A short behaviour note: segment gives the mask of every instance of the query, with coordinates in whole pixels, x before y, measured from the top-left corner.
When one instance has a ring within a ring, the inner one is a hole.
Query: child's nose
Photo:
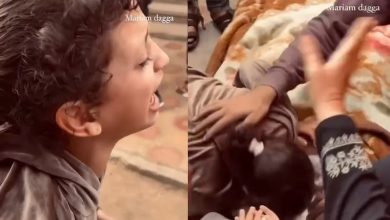
[[[155,72],[159,72],[160,71],[169,63],[170,59],[166,53],[156,44],[156,50],[157,57],[155,61],[154,70]]]

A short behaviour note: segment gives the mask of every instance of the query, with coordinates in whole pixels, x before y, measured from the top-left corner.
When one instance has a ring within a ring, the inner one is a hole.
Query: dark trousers
[[[215,10],[216,9],[220,9],[229,8],[229,0],[206,0],[207,7],[209,11]],[[198,0],[188,0],[188,6],[191,7],[198,7]]]
[[[211,11],[217,9],[221,9],[230,7],[229,6],[229,0],[206,0],[207,7],[209,11]]]

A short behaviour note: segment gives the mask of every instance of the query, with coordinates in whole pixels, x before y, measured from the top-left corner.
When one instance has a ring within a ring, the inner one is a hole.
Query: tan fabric
[[[220,67],[214,76],[225,83],[231,83],[232,75],[236,73],[241,62],[252,60],[262,60],[275,64],[269,70],[266,78],[260,84],[272,86],[275,90],[282,94],[291,89],[303,80],[302,69],[298,47],[298,42],[296,38],[303,29],[305,33],[314,34],[319,39],[324,57],[328,57],[335,48],[350,26],[354,18],[362,16],[374,16],[383,24],[389,24],[388,1],[378,1],[374,5],[380,4],[381,10],[376,13],[365,14],[361,11],[351,11],[347,13],[332,11],[321,12],[331,5],[332,0],[307,0],[305,5],[291,4],[282,11],[268,10],[253,23],[245,34],[236,45],[230,48],[223,61],[219,61]],[[390,57],[380,53],[376,48],[365,48],[362,52],[361,61],[358,68],[352,76],[346,98],[346,108],[350,111],[362,111],[367,118],[390,131],[389,103],[390,79],[388,72],[390,68]],[[306,115],[311,105],[306,85],[302,85],[289,92],[290,99],[300,115]],[[350,3],[346,0],[338,0],[339,5]],[[353,4],[358,5],[367,1],[355,0]],[[369,44],[379,44],[375,40],[371,40]],[[375,0],[366,0],[372,4]],[[209,62],[214,62],[214,55]]]
[[[7,134],[2,134],[0,140],[0,219],[16,220],[97,220],[96,212],[98,203],[98,190],[100,183],[98,177],[94,174],[92,170],[68,153],[54,147],[50,150],[46,149],[39,145],[35,145],[31,143],[27,143],[21,139],[17,139]]]

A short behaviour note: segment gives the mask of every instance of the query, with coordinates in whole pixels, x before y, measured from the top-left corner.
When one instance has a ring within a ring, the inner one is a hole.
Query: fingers
[[[308,215],[309,220],[310,218],[315,219],[315,217],[320,215],[320,214],[324,212],[324,209],[325,201],[323,192],[317,192],[314,197],[314,200],[309,204],[308,209],[309,212]]]
[[[240,120],[240,118],[236,119],[232,117],[226,116],[225,116],[220,119],[213,125],[209,128],[205,136],[206,141],[207,140],[217,135],[218,134],[230,125],[238,120]]]
[[[245,216],[245,212],[242,208],[239,212],[239,216],[235,217],[235,220],[262,220],[266,218],[268,220],[279,220],[278,216],[271,210],[264,206],[260,206],[260,208],[258,211],[253,207],[251,207],[246,215]]]
[[[306,35],[301,38],[299,46],[300,51],[301,51],[304,64],[305,76],[305,77],[308,82],[310,78],[312,73],[316,73],[323,65],[324,64],[324,60],[322,56],[321,55],[320,48],[319,48],[317,40],[312,36]]]
[[[322,200],[318,202],[317,202],[316,206],[311,208],[310,210],[309,208],[309,212],[308,216],[313,217],[318,216],[324,213],[325,203],[324,199]]]
[[[245,212],[242,208],[239,212],[238,220],[246,220],[245,217]]]
[[[256,111],[250,114],[240,123],[236,126],[236,130],[238,131],[242,131],[249,128],[253,127],[260,123],[263,118],[264,118],[268,111],[268,108],[258,108]]]
[[[296,140],[296,145],[304,148],[308,147],[308,143],[307,140],[299,136],[298,136]]]
[[[207,117],[212,113],[219,110],[221,107],[220,102],[216,102],[207,106],[203,109],[202,110],[198,116],[194,117],[195,122],[196,121],[201,120]]]
[[[315,140],[315,130],[318,124],[317,122],[300,122],[298,125],[298,129],[297,127],[298,133],[299,133],[308,137],[312,139],[313,140]]]
[[[273,220],[279,220],[278,216],[271,210],[265,206],[261,205],[263,206],[260,206],[260,210],[262,211],[267,215]]]
[[[256,213],[256,209],[254,207],[250,207],[249,211],[248,212],[245,220],[254,220],[255,215]]]
[[[386,36],[383,32],[379,32],[379,31],[377,32],[370,32],[367,36],[367,37],[370,47],[383,54],[386,55],[390,54],[390,40],[388,36]]]
[[[255,216],[254,220],[263,220],[264,214],[262,210],[258,210],[255,215]]]
[[[194,131],[196,133],[203,130],[207,128],[212,124],[221,119],[224,115],[223,111],[222,110],[218,110],[215,112],[211,112],[211,115],[208,115],[208,117],[201,121],[195,126]]]
[[[358,18],[353,24],[346,36],[341,42],[336,52],[332,54],[329,60],[330,63],[339,62],[346,59],[347,57],[350,59],[356,59],[361,48],[362,48],[365,38],[369,31],[373,29],[377,25],[377,21],[372,18]]]
[[[385,33],[387,30],[386,26],[376,26],[370,31],[375,32],[380,32]]]
[[[386,47],[390,47],[390,42],[389,37],[388,37],[384,35],[382,36],[377,38],[378,42],[382,45]]]

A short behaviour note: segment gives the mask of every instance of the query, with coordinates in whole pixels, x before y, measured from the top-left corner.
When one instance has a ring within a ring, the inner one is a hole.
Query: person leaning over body
[[[226,85],[216,79],[189,67],[188,73],[189,105],[188,147],[189,161],[189,219],[198,219],[210,212],[218,212],[232,219],[237,210],[241,208],[247,209],[251,206],[265,205],[278,214],[281,219],[291,219],[301,214],[308,205],[313,195],[314,187],[314,171],[309,159],[303,150],[299,149],[297,143],[297,133],[296,129],[297,117],[293,108],[287,96],[272,105],[269,113],[262,124],[244,133],[235,132],[234,129],[227,129],[219,135],[208,140],[203,137],[207,131],[207,127],[201,128],[197,127],[198,121],[193,120],[203,107],[213,101],[226,99],[249,92],[255,77],[264,77],[260,74],[253,74],[253,72],[265,72],[269,65],[265,62],[247,62],[240,66],[240,78],[236,80],[236,86]],[[208,216],[211,220],[216,218]]]
[[[4,0],[0,6],[0,101],[0,124],[2,124],[0,134],[0,219],[15,220],[62,220],[107,219],[98,211],[98,191],[112,150],[116,142],[123,137],[154,125],[159,109],[159,101],[155,93],[161,82],[163,75],[162,69],[169,61],[168,57],[149,36],[147,19],[135,22],[126,21],[127,15],[143,17],[136,1],[120,0],[83,1],[67,0],[47,1],[43,0]]]
[[[390,156],[373,165],[369,159],[363,148],[363,143],[351,118],[347,116],[344,104],[344,99],[350,77],[357,67],[359,54],[367,34],[377,23],[372,19],[363,18],[357,20],[353,25],[347,35],[341,42],[339,48],[332,54],[326,63],[322,57],[318,43],[314,36],[309,35],[301,38],[300,46],[303,56],[305,71],[309,84],[309,92],[319,124],[315,132],[316,142],[322,165],[325,196],[325,203],[324,220],[360,220],[390,219],[388,207],[390,203],[390,179],[387,171],[390,164]]]
[[[238,121],[243,121],[236,129],[244,129],[252,126],[256,124],[264,118],[274,100],[279,99],[290,90],[294,88],[298,85],[305,82],[301,55],[298,49],[298,44],[300,37],[298,36],[296,40],[286,49],[275,63],[267,72],[266,76],[261,81],[253,82],[257,86],[250,93],[230,99],[212,103],[200,113],[198,119],[204,122],[199,124],[198,127],[206,127],[211,126],[206,136],[209,138],[219,133],[225,128]],[[385,25],[390,24],[390,1],[386,0],[336,0],[334,6],[347,5],[353,5],[357,7],[361,5],[378,5],[381,9],[374,13],[362,11],[336,11],[326,10],[310,21],[300,36],[305,34],[310,34],[317,39],[320,44],[320,52],[327,60],[346,33],[353,22],[356,18],[365,16],[369,17],[373,17],[377,20],[379,25]],[[202,120],[207,117],[214,120]],[[219,112],[225,112],[222,114],[215,114]]]

